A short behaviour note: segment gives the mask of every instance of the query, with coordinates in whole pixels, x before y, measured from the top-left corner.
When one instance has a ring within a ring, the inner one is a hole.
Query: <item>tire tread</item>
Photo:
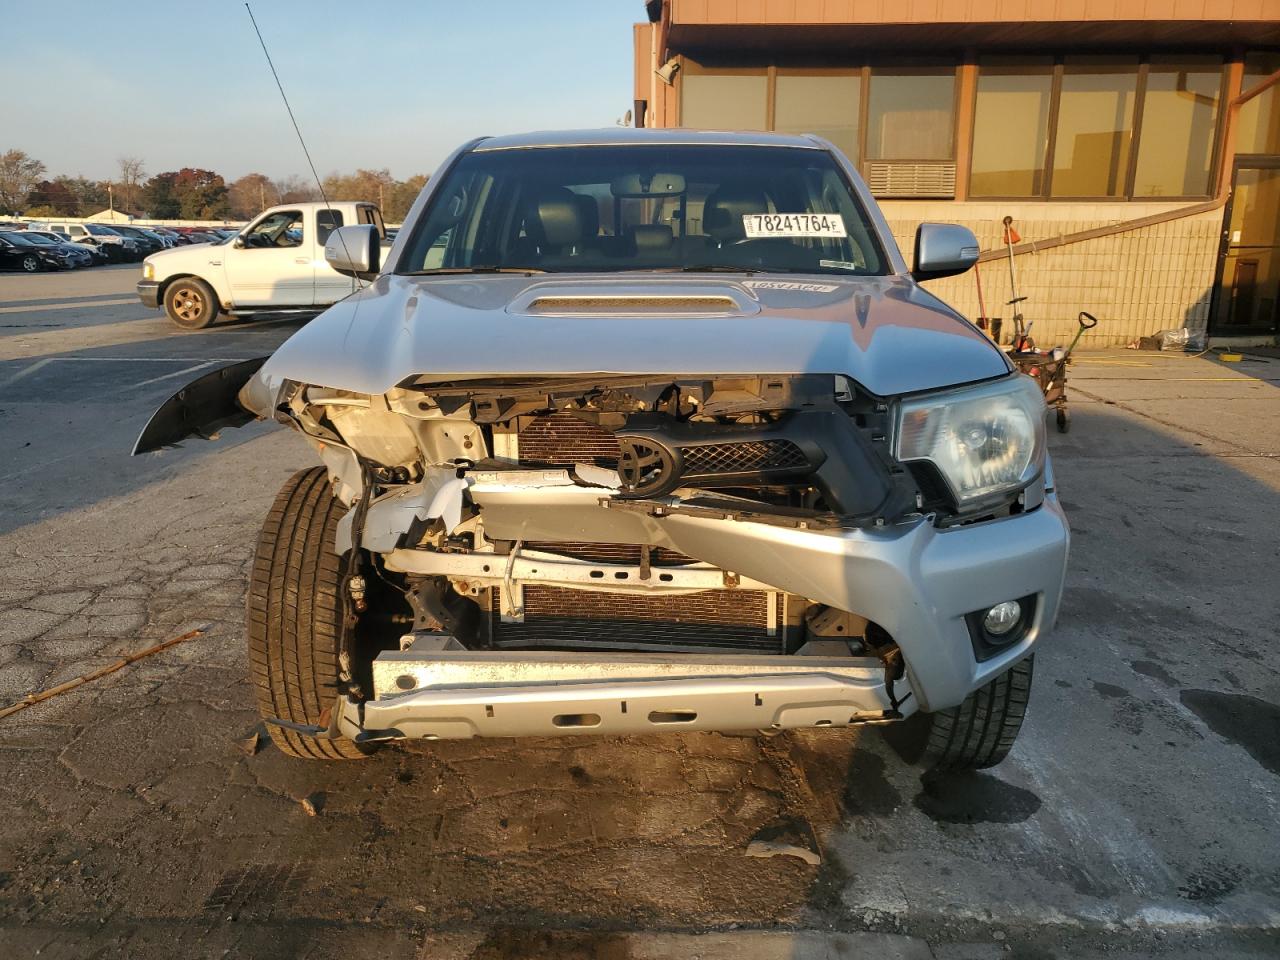
[[[972,693],[958,706],[926,715],[929,728],[924,751],[924,760],[930,768],[940,771],[978,770],[996,765],[1007,756],[1014,744],[1026,714],[1034,666],[1034,656],[1019,662]]]
[[[261,716],[317,725],[336,694],[341,623],[341,559],[334,551],[335,533],[343,508],[331,495],[324,468],[318,467],[296,473],[282,488],[265,519],[255,551],[246,602],[246,631],[249,663]],[[349,740],[318,740],[269,723],[268,732],[279,749],[290,756],[317,760],[362,759],[370,751]]]

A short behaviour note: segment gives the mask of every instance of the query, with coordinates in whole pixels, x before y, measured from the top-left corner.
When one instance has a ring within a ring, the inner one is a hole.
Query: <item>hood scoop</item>
[[[577,317],[746,317],[760,313],[759,303],[749,291],[736,284],[685,283],[676,279],[652,283],[630,283],[579,281],[572,284],[536,284],[523,291],[507,308],[508,313],[532,316]]]

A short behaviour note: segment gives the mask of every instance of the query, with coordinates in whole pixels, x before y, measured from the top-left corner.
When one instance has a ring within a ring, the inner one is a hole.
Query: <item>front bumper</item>
[[[136,291],[143,305],[154,309],[159,307],[159,294],[160,286],[158,281],[152,280],[139,280],[136,285]]]
[[[572,538],[593,542],[642,543],[665,547],[738,575],[837,609],[856,613],[884,627],[901,648],[913,689],[927,711],[950,708],[1030,652],[1040,636],[1052,627],[1060,603],[1069,543],[1069,528],[1055,494],[1047,493],[1039,508],[1001,519],[941,530],[926,518],[882,527],[818,530],[656,509],[647,512],[580,486],[529,491],[476,485],[468,491],[484,515],[486,536],[495,539],[541,541]],[[965,616],[1003,601],[1034,595],[1037,611],[1022,640],[982,663],[976,660]],[[393,570],[405,551],[396,551],[387,558]],[[366,530],[373,525],[374,504]]]
[[[569,529],[595,541],[662,545],[733,573],[744,588],[763,584],[869,618],[890,632],[902,652],[906,674],[889,686],[883,663],[868,657],[637,655],[633,656],[420,650],[381,654],[374,662],[374,699],[343,710],[347,736],[434,738],[835,726],[900,719],[916,709],[934,711],[951,707],[1029,654],[1056,619],[1065,573],[1070,532],[1056,496],[1049,492],[1039,508],[1002,519],[939,530],[926,519],[882,528],[817,530],[687,514],[620,509],[597,490],[575,487],[530,492],[472,486],[471,497],[483,507],[488,535],[505,539],[551,539]],[[965,617],[1009,599],[1035,597],[1035,613],[1021,640],[979,662]],[[425,573],[438,555],[398,548],[384,555],[389,569]],[[560,565],[535,561],[547,577]],[[519,577],[522,567],[515,562],[507,575]]]
[[[376,698],[361,705],[343,703],[343,733],[353,738],[443,739],[594,734],[624,735],[664,731],[782,729],[884,722],[903,718],[913,710],[905,683],[886,688],[884,666],[874,658],[765,657],[734,655],[682,655],[675,659],[642,655],[477,652],[455,651],[425,654],[410,650],[380,655],[373,666]]]

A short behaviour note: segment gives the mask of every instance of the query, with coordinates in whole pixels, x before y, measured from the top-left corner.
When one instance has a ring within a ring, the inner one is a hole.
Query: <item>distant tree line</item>
[[[250,173],[229,183],[215,171],[188,167],[147,176],[144,162],[135,156],[118,158],[119,177],[106,180],[91,180],[81,176],[59,175],[49,178],[45,164],[17,149],[0,153],[0,215],[49,216],[87,216],[111,207],[127,214],[154,219],[246,220],[273,205],[321,199],[321,194],[315,183],[294,175],[274,180],[261,173]],[[421,173],[400,182],[385,168],[377,170],[359,169],[353,174],[330,174],[323,182],[325,196],[330,200],[367,200],[380,204],[386,222],[401,222],[429,177]]]

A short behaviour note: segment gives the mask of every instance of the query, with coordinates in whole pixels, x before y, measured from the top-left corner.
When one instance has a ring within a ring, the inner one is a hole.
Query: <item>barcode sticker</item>
[[[838,214],[794,213],[768,213],[764,214],[743,214],[744,233],[747,238],[776,237],[816,237],[843,238],[847,236],[842,217]]]

